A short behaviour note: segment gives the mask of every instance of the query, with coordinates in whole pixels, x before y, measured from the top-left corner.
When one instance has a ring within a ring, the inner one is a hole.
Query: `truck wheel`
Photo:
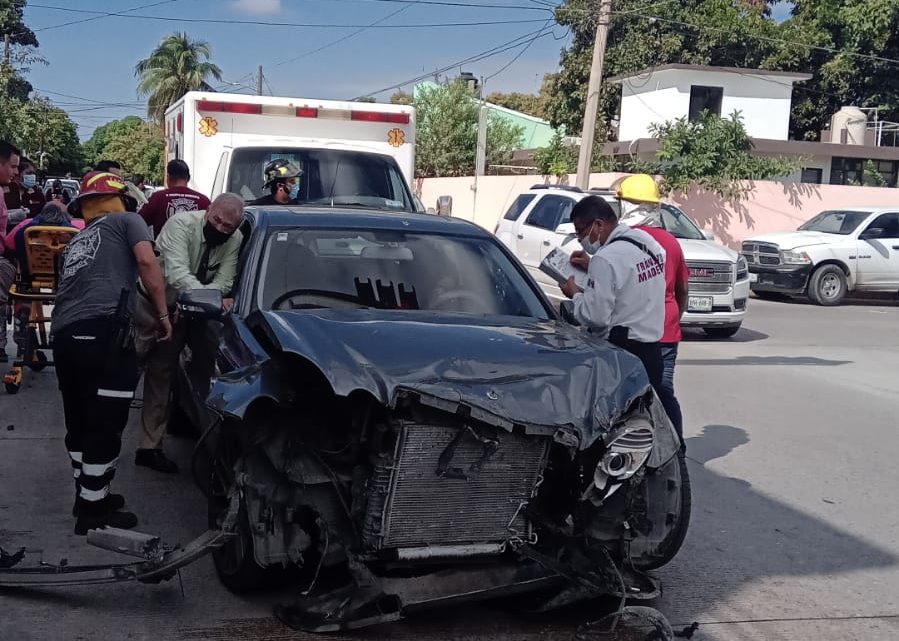
[[[704,327],[704,331],[708,336],[718,338],[728,338],[733,336],[738,332],[741,327],[741,323],[736,325],[720,327]]]
[[[656,530],[665,534],[661,540],[654,539],[651,535],[637,538],[631,542],[631,561],[636,568],[644,571],[657,569],[669,563],[676,555],[683,545],[690,523],[692,507],[692,489],[684,451],[681,449],[666,465],[655,472],[654,478],[645,480],[654,486],[649,489],[669,507],[663,522],[656,523]]]
[[[815,270],[810,279],[808,290],[809,299],[816,304],[824,306],[834,306],[839,304],[846,295],[848,288],[845,274],[839,266],[830,264],[822,266]]]

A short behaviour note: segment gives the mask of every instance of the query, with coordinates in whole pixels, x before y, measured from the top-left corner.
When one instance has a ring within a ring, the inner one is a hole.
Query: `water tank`
[[[867,115],[855,106],[844,106],[832,116],[831,123],[831,138],[830,142],[841,144],[863,145],[865,141],[865,136],[867,125]]]

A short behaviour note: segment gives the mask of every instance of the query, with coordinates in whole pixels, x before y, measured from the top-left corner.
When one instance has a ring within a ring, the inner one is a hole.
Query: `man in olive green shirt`
[[[166,222],[156,241],[160,264],[165,274],[167,302],[172,312],[179,295],[184,291],[196,289],[219,289],[224,297],[223,305],[226,311],[232,306],[231,291],[235,278],[242,235],[238,228],[242,221],[244,202],[238,195],[225,193],[217,197],[206,211],[179,212]],[[203,386],[199,391],[206,389],[214,371],[214,333],[207,322],[178,319],[174,324],[172,342],[159,343],[153,342],[149,324],[145,333],[141,303],[138,307],[137,319],[138,335],[136,343],[139,357],[145,362],[143,401],[140,442],[135,457],[135,463],[159,471],[173,473],[178,471],[177,465],[166,457],[162,449],[162,439],[168,423],[171,386],[176,379],[176,368],[180,353],[185,345],[191,346],[191,379]]]

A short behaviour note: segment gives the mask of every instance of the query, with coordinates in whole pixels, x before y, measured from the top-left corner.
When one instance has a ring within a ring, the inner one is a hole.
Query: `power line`
[[[236,20],[140,15],[106,12],[33,4],[33,7],[59,10],[68,12],[79,13],[97,14],[106,17],[117,17],[131,19],[152,20],[170,22],[210,24],[299,28],[372,28],[395,29],[463,27],[507,25],[512,24],[527,24],[543,22],[543,19],[499,20],[489,21],[457,22],[406,24],[380,24],[373,27],[369,25],[359,25],[312,23],[289,23],[283,22],[277,23],[265,21]]]
[[[329,42],[315,49],[308,51],[297,56],[274,64],[273,66],[281,66],[285,64],[291,63],[315,54],[323,50],[352,38],[370,28],[374,27],[399,14],[409,9],[413,3],[405,0],[403,6],[366,26],[361,27],[350,33],[344,36]]]
[[[373,2],[390,3],[413,4],[442,6],[487,9],[523,10],[534,11],[546,11],[551,10],[548,4],[536,3],[541,6],[512,5],[496,4],[455,2],[447,0],[319,0],[325,2],[332,2],[336,1],[347,2]],[[533,3],[537,0],[531,0]]]
[[[91,17],[60,24],[37,28],[31,31],[35,33],[52,30],[82,23],[98,20],[110,16],[99,15]],[[172,3],[180,1],[181,0],[162,0],[152,3],[146,4],[123,10],[109,15],[120,15],[144,9]],[[40,5],[30,5],[33,7],[40,7]],[[26,33],[23,31],[15,35]]]
[[[539,38],[543,36],[539,31],[538,34],[528,41],[522,49],[507,63],[495,72],[489,75],[485,78],[484,82],[493,78],[500,74],[507,69],[519,59],[534,43]],[[544,24],[542,31],[546,30],[552,21],[552,19],[548,19]]]
[[[480,61],[493,56],[498,55],[522,45],[528,39],[539,35],[540,38],[550,35],[551,31],[541,34],[542,28],[530,32],[506,42],[464,59],[457,61],[435,70],[380,89],[376,91],[366,93],[359,96],[376,95],[411,84],[416,83],[431,76],[441,73],[462,65]]]

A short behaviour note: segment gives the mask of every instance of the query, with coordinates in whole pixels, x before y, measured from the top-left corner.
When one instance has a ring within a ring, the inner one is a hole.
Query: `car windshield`
[[[258,282],[257,305],[264,310],[331,308],[371,308],[397,310],[423,310],[485,315],[502,315],[547,318],[548,314],[538,295],[496,242],[490,239],[395,231],[291,228],[273,231],[267,241]]]
[[[302,169],[303,173],[299,180],[299,204],[322,206],[347,206],[415,212],[412,196],[395,160],[388,155],[347,150],[266,147],[262,148],[240,148],[233,152],[227,190],[240,195],[247,203],[270,193],[263,189],[265,165],[276,158],[291,161]]]
[[[694,222],[683,212],[678,208],[670,204],[661,204],[661,213],[663,228],[678,239],[705,240],[704,235]]]
[[[866,212],[844,211],[825,211],[816,216],[799,227],[799,231],[809,231],[844,235],[848,235],[854,232],[858,226],[864,222],[870,215]]]

